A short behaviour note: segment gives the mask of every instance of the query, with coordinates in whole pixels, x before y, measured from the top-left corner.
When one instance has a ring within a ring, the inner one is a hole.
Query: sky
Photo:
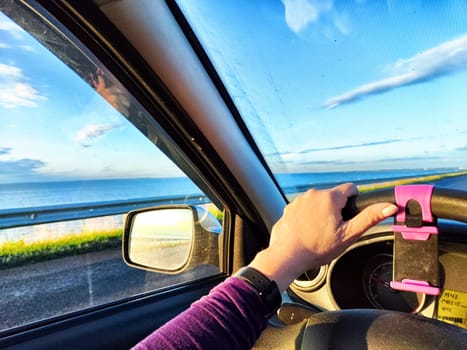
[[[224,1],[200,0],[195,2],[178,1],[201,40],[274,172],[334,171],[422,168],[466,167],[467,102],[467,6],[464,1],[316,1],[312,0],[252,1]]]
[[[0,183],[50,181],[61,181],[83,179],[122,178],[180,176],[181,172],[144,136],[89,85],[75,73],[28,34],[0,12]]]
[[[274,172],[310,172],[423,168],[465,168],[467,164],[467,8],[464,1],[384,1],[244,0],[232,1],[198,0],[178,2],[207,52],[269,164]],[[118,112],[107,103],[94,89],[20,28],[0,12],[0,183],[83,179],[181,176],[180,171]]]

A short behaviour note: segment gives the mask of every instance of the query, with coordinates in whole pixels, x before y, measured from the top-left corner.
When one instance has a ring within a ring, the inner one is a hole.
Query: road
[[[111,249],[101,252],[85,254],[58,259],[0,271],[0,329],[3,330],[59,315],[118,300],[141,293],[201,277],[211,273],[216,273],[217,269],[213,266],[204,266],[177,276],[147,272],[128,267],[123,261],[121,255],[121,249]]]
[[[444,187],[457,189],[467,191],[467,175],[463,175],[463,176],[454,177],[450,178],[445,178],[434,183],[438,187]]]

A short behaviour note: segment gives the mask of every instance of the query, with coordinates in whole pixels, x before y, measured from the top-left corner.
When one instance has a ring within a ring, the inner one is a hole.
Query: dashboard
[[[435,297],[421,293],[403,292],[392,289],[389,284],[392,279],[393,267],[393,249],[394,237],[390,224],[382,224],[373,228],[343,254],[329,264],[308,272],[298,278],[290,287],[292,300],[301,303],[305,302],[319,311],[366,308],[391,310],[422,315],[426,317],[438,319],[467,329],[467,225],[462,223],[440,222],[438,226],[440,231],[438,244],[439,262],[439,280],[442,291],[440,295]]]

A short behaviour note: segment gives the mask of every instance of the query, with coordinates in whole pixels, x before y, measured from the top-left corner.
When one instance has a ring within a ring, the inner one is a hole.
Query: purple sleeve
[[[250,284],[243,280],[232,276],[219,285],[212,289],[210,293],[191,305],[191,307],[155,331],[135,346],[134,349],[247,349],[252,347],[267,324],[265,317],[266,312],[259,296],[256,291]]]

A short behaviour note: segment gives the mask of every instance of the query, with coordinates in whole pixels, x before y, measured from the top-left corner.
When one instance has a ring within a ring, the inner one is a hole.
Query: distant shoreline
[[[149,181],[172,180],[179,180],[183,181],[189,178],[185,176],[163,176],[159,177],[136,177],[112,178],[68,179],[53,180],[49,179],[45,179],[33,181],[11,182],[0,182],[0,189],[2,186],[19,185],[43,185],[41,186],[51,185],[77,183],[83,183],[83,184],[95,182],[95,183],[104,182]],[[311,171],[291,173],[275,173],[275,177],[312,174],[318,176],[330,174],[346,174],[373,173],[377,174],[392,173],[402,173],[401,177],[405,177],[404,172],[421,173],[432,173],[436,174],[451,173],[467,173],[466,170],[455,168],[435,168],[431,169],[417,168],[412,169],[371,169],[363,170],[341,171],[323,171],[315,172]],[[394,177],[389,176],[388,179]],[[372,181],[370,180],[362,180],[365,181]]]
[[[452,178],[452,179],[460,177],[467,176],[467,171],[462,171],[458,172],[453,172],[430,175],[414,176],[404,177],[389,179],[378,179],[371,182],[367,180],[357,181],[353,181],[357,186],[360,193],[370,192],[371,191],[385,189],[397,186],[411,184],[431,183]],[[317,186],[304,186],[297,191],[291,192],[285,192],[290,201],[298,195],[305,192],[310,188],[315,188],[319,189],[328,188],[332,188],[340,183],[332,182],[324,184],[321,184]],[[467,184],[465,189],[467,191]]]
[[[433,182],[449,178],[458,177],[467,175],[467,171],[460,172],[453,172],[441,174],[413,177],[398,179],[382,182],[371,184],[363,184],[358,186],[360,192],[367,192],[379,189],[389,188],[390,187],[404,185],[408,184],[427,183]]]

